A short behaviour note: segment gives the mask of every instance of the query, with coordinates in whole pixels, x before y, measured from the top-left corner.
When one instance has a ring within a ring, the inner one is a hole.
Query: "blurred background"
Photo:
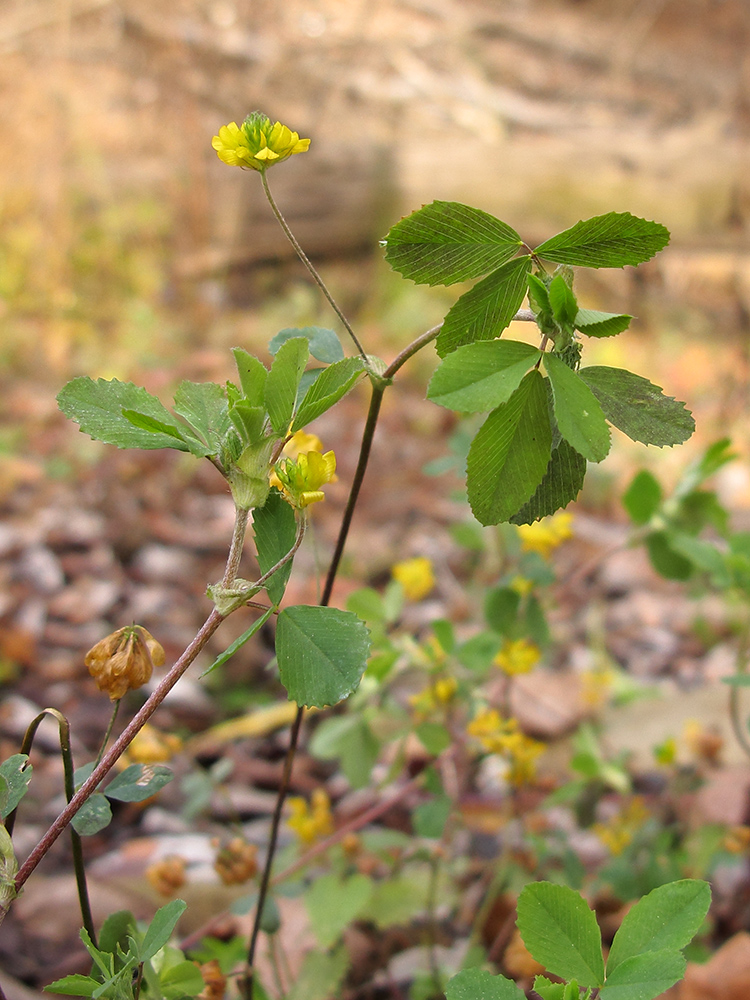
[[[209,145],[219,126],[258,108],[312,139],[311,151],[270,176],[277,198],[300,239],[353,313],[390,347],[402,345],[442,313],[458,294],[419,290],[387,274],[377,242],[400,216],[435,198],[465,201],[502,216],[529,240],[539,240],[587,215],[618,209],[655,218],[673,231],[672,248],[646,269],[598,276],[590,304],[628,305],[643,319],[658,303],[662,329],[680,331],[669,352],[686,353],[700,390],[718,342],[736,348],[746,335],[750,302],[750,170],[750,10],[743,0],[284,0],[3,0],[0,10],[0,105],[5,136],[0,153],[0,290],[4,407],[21,377],[55,386],[74,374],[127,377],[140,367],[184,367],[189,355],[256,338],[262,343],[280,327],[306,321],[321,309],[262,199],[258,177],[221,165]]]
[[[150,538],[176,545],[212,529],[220,553],[232,521],[224,484],[211,468],[201,472],[178,456],[122,454],[91,442],[58,413],[54,396],[67,379],[79,375],[136,380],[167,401],[180,378],[224,380],[232,375],[230,348],[238,343],[267,358],[267,342],[280,328],[335,322],[272,218],[256,174],[224,166],[210,146],[220,126],[258,108],[312,140],[310,150],[269,175],[278,203],[372,352],[388,358],[442,317],[463,288],[420,288],[390,272],[378,243],[399,217],[436,198],[468,202],[508,220],[527,241],[539,241],[587,216],[617,209],[655,218],[674,234],[670,248],[642,268],[581,274],[578,292],[583,305],[636,315],[631,331],[615,339],[587,344],[585,362],[626,365],[686,401],[697,417],[698,433],[683,449],[646,449],[617,435],[617,448],[589,477],[582,501],[621,518],[618,496],[637,463],[654,466],[668,483],[705,444],[729,432],[740,455],[748,455],[748,339],[750,320],[750,6],[743,0],[205,0],[5,0],[0,8],[0,106],[4,132],[0,160],[0,492],[10,533],[2,550],[17,558],[19,521],[42,509],[88,504],[107,518],[118,558],[129,566]],[[430,349],[409,364],[384,412],[386,430],[373,458],[389,503],[376,499],[362,517],[369,531],[404,521],[397,535],[370,537],[366,549],[387,561],[425,515],[451,520],[454,510],[438,510],[435,489],[415,481],[424,462],[445,452],[453,418],[424,400],[424,386],[436,359]],[[342,483],[321,528],[328,541],[356,449],[365,400],[355,394],[318,429],[339,455]],[[722,499],[738,510],[750,506],[748,463],[736,462],[722,471]],[[46,607],[16,627],[55,645],[71,637],[50,635]],[[10,616],[44,584],[33,575],[0,609]],[[47,539],[56,514],[37,515],[33,545]],[[175,636],[176,649],[193,624],[194,608]],[[202,505],[206,492],[222,499],[219,513]],[[422,491],[405,501],[410,482]],[[203,569],[193,591],[203,593]]]

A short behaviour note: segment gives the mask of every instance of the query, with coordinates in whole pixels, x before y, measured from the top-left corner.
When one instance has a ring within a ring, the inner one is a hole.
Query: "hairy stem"
[[[246,534],[249,511],[245,509],[235,507],[235,519],[232,538],[222,583],[226,587],[231,586],[237,576]]]
[[[276,218],[285,234],[301,261],[307,269],[347,331],[367,367],[369,367],[367,356],[360,342],[347,319],[333,298],[323,280],[301,247],[277,205],[270,191],[267,180],[266,170],[260,171],[264,191],[270,206]]]

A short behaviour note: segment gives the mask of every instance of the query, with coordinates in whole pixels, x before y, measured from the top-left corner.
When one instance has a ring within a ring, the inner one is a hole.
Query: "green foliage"
[[[604,984],[604,965],[600,932],[595,916],[580,895],[567,887],[544,882],[528,884],[518,899],[518,927],[526,946],[535,958],[551,972],[565,979],[576,979],[581,986],[600,987]]]
[[[495,409],[488,417],[472,443],[467,461],[467,481],[469,501],[474,515],[480,523],[487,525],[510,519],[533,495],[549,464],[551,451],[551,433],[544,382],[538,371],[534,370],[526,375],[508,401]]]
[[[581,222],[537,246],[534,251],[537,256],[561,264],[596,268],[634,266],[649,260],[658,252],[666,247],[669,241],[669,233],[666,228],[656,223],[635,217],[628,213],[611,212]]]
[[[280,678],[290,699],[301,705],[320,708],[336,704],[352,693],[358,685],[365,668],[370,646],[369,630],[355,614],[332,608],[299,605],[283,609],[278,617],[276,647]]]
[[[91,836],[105,828],[112,821],[112,814],[108,799],[127,802],[139,802],[144,801],[160,791],[174,776],[170,769],[162,765],[132,764],[119,774],[100,792],[94,792],[77,812],[72,821],[72,825],[81,836]],[[75,770],[74,781],[76,789],[80,787],[93,771],[94,764],[90,763]]]
[[[132,914],[124,911],[113,914],[103,924],[98,947],[94,945],[86,930],[81,930],[81,938],[93,961],[92,975],[71,975],[51,983],[45,990],[63,995],[120,1000],[136,1000],[138,995],[134,973],[141,969],[140,995],[148,1000],[176,1000],[196,994],[204,988],[203,980],[196,964],[187,960],[179,950],[168,945],[176,924],[187,905],[181,900],[175,900],[160,908],[144,931],[139,930]]]
[[[439,356],[444,357],[460,346],[478,341],[490,340],[500,335],[509,324],[522,303],[527,287],[527,277],[531,267],[531,257],[523,256],[510,261],[494,271],[459,298],[446,317],[436,343]]]
[[[33,770],[27,754],[15,754],[8,758],[0,764],[0,819],[4,820],[10,813],[14,811],[27,791]]]
[[[635,441],[659,447],[681,444],[691,436],[695,426],[692,416],[682,403],[664,395],[661,389],[645,379],[625,370],[598,366],[581,369],[579,375],[598,400],[608,420]]]
[[[295,516],[291,507],[277,491],[271,491],[265,504],[253,511],[253,525],[257,556],[261,574],[264,575],[282,560],[285,555],[290,552],[296,539],[297,527]],[[292,569],[291,559],[270,577],[266,583],[265,588],[271,601],[277,606],[281,601]]]
[[[491,340],[463,346],[448,355],[437,369],[429,384],[427,397],[438,404],[463,413],[487,412],[506,402],[517,388],[524,376],[540,357],[539,349],[517,341]]]
[[[477,209],[454,202],[435,201],[403,219],[391,228],[385,241],[386,259],[396,271],[418,283],[449,285],[486,274],[514,257],[522,245],[521,238],[511,227],[490,215]]]

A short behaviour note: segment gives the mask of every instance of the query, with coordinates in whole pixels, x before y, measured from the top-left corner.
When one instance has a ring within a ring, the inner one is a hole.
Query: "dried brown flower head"
[[[185,860],[178,856],[170,856],[152,864],[146,870],[145,874],[149,883],[156,892],[165,897],[173,897],[187,881]]]
[[[154,666],[161,666],[165,661],[164,649],[142,625],[130,625],[117,630],[97,643],[86,655],[85,663],[100,690],[107,693],[112,701],[119,701],[128,690],[138,688],[149,681]]]
[[[229,844],[220,849],[214,862],[214,868],[225,885],[243,884],[255,875],[257,871],[257,847],[238,837],[232,839]]]

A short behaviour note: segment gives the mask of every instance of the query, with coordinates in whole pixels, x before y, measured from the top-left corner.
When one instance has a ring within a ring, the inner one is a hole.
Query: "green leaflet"
[[[291,430],[295,431],[307,425],[329,409],[354,387],[362,371],[362,360],[357,356],[338,361],[323,369],[305,394],[295,415]]]
[[[276,651],[281,681],[287,691],[289,699],[307,707],[325,707],[337,704],[357,688],[365,668],[370,647],[369,630],[355,614],[330,607],[298,605],[283,610],[278,617],[276,641]]]
[[[627,329],[633,317],[626,314],[616,314],[586,309],[579,309],[575,317],[574,327],[587,336],[599,338],[604,338],[614,336]]]
[[[298,387],[308,360],[308,341],[302,337],[296,337],[284,342],[277,352],[265,384],[265,404],[273,430],[280,436],[286,436],[294,411]]]
[[[440,357],[444,357],[459,346],[477,341],[488,340],[498,337],[509,324],[520,306],[527,291],[527,278],[531,265],[531,257],[525,256],[516,257],[495,270],[458,299],[446,316],[436,342],[436,349]]]
[[[507,401],[520,383],[523,377],[539,356],[539,350],[522,342],[507,340],[491,340],[478,342],[460,347],[445,358],[434,373],[428,388],[427,397],[438,404],[463,413],[486,412]]]
[[[692,435],[695,425],[692,416],[683,403],[664,395],[661,389],[646,379],[623,369],[600,366],[592,366],[578,370],[578,375],[589,387],[597,399],[607,419],[633,440],[661,447],[683,443]]]
[[[340,340],[332,329],[315,326],[301,328],[289,328],[282,330],[273,337],[269,344],[269,350],[271,354],[275,355],[283,343],[290,339],[305,337],[309,343],[309,351],[312,356],[325,364],[331,364],[344,359],[344,352]]]
[[[122,448],[160,449],[171,448],[187,452],[191,450],[188,441],[178,437],[185,430],[157,398],[141,387],[114,379],[109,381],[100,379],[95,382],[85,375],[68,382],[56,397],[62,413],[80,425],[81,430],[96,440]],[[167,425],[172,429],[170,434],[137,426],[123,414],[123,410],[133,411],[155,421],[159,425]]]
[[[585,266],[593,268],[635,266],[648,260],[668,244],[670,233],[663,225],[625,213],[612,212],[579,222],[536,247],[534,255],[562,264]]]
[[[544,362],[553,391],[554,411],[555,420],[562,436],[577,452],[590,461],[599,463],[610,450],[610,435],[604,413],[595,396],[586,383],[554,354],[544,354]]]
[[[384,242],[386,249],[386,259],[394,270],[418,283],[449,285],[486,274],[514,257],[522,245],[520,237],[510,226],[483,211],[455,202],[435,201],[403,219],[391,228]]]
[[[582,456],[563,439],[552,450],[549,464],[542,480],[532,497],[510,520],[514,524],[527,524],[554,513],[576,499],[583,485],[587,466],[586,459]]]
[[[604,984],[604,965],[600,932],[595,915],[580,895],[568,887],[545,882],[536,882],[526,886],[519,896],[517,925],[525,944],[535,959],[545,966],[549,972],[568,980],[575,979],[584,987],[598,987]]]
[[[551,447],[551,433],[544,380],[537,370],[531,370],[509,400],[491,413],[477,434],[470,448],[467,465],[467,485],[469,501],[475,516],[482,524],[487,525],[509,520],[530,499],[543,477],[550,459]]]

